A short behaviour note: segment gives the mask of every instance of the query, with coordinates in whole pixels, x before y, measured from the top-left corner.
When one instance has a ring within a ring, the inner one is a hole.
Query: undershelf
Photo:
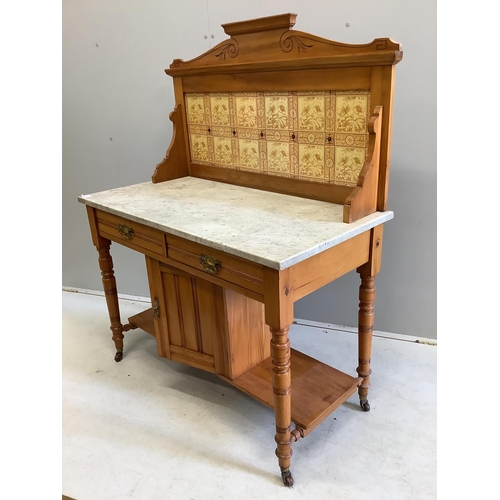
[[[292,421],[307,434],[318,425],[337,408],[356,392],[360,380],[291,348],[291,377]],[[267,406],[273,409],[272,364],[271,357],[268,358],[233,380],[220,375],[221,378]],[[129,322],[155,337],[154,323],[152,309],[148,309],[129,318]]]
[[[292,421],[307,434],[318,425],[337,408],[356,392],[360,380],[350,376],[336,369],[291,348],[291,377]],[[273,409],[272,364],[270,357],[265,360],[232,381],[223,377],[228,382],[267,406]]]
[[[130,323],[146,332],[155,337],[155,333],[153,313],[153,309],[151,308],[146,310],[127,319]]]

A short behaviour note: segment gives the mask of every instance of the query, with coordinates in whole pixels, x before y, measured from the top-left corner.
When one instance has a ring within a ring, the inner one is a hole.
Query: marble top
[[[351,224],[343,223],[343,205],[307,199],[191,177],[185,177],[155,184],[147,182],[80,196],[79,201],[85,204],[129,219],[213,248],[280,270],[287,268],[393,218],[393,211],[375,212]]]

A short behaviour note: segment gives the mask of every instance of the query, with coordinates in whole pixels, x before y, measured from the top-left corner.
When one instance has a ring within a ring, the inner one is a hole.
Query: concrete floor
[[[273,412],[213,375],[158,357],[154,338],[138,329],[125,334],[125,356],[120,363],[113,362],[114,351],[104,297],[67,291],[63,294],[63,360],[62,493],[77,500],[168,499],[179,500],[244,499],[335,499],[378,500],[433,499],[437,497],[436,346],[391,339],[374,337],[372,363],[371,412],[360,411],[356,394],[304,439],[293,445],[292,471],[296,485],[288,490],[282,484],[275,454]],[[295,348],[354,376],[357,356],[357,336],[352,333],[293,325],[290,331],[291,344]],[[120,299],[122,320],[149,307],[145,302]]]

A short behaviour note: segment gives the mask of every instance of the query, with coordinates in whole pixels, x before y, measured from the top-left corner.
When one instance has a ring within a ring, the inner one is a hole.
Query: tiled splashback
[[[368,91],[333,91],[327,92],[202,93],[185,93],[191,160],[197,163],[324,183],[354,186],[365,159],[368,145],[367,121],[370,107]]]

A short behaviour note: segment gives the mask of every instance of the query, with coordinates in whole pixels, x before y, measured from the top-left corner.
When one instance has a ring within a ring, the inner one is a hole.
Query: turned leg
[[[277,444],[276,452],[281,470],[282,479],[286,486],[293,486],[293,479],[290,470],[290,459],[292,455],[291,442],[291,382],[290,359],[290,342],[288,338],[289,326],[280,330],[271,327],[270,330],[272,335],[271,344],[271,352],[273,371],[272,376],[276,430],[275,440]]]
[[[358,336],[358,364],[357,372],[363,380],[358,390],[360,401],[360,405],[363,411],[369,411],[370,407],[368,400],[368,393],[370,385],[370,374],[372,373],[370,365],[371,361],[372,339],[374,320],[375,280],[375,276],[360,270],[361,283],[359,293]]]
[[[123,356],[123,332],[125,328],[121,323],[120,316],[117,290],[116,285],[116,281],[114,275],[112,258],[109,251],[111,241],[107,244],[97,248],[99,255],[98,259],[102,277],[102,281],[108,310],[111,324],[110,328],[112,332],[112,340],[114,341],[116,349],[115,361],[119,362]]]

